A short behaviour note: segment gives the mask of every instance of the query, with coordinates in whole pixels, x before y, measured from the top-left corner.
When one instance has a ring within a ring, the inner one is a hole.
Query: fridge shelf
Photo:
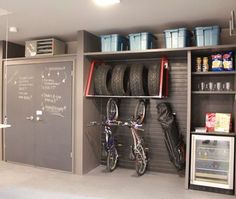
[[[226,170],[222,170],[214,169],[203,168],[199,167],[201,168],[196,167],[196,170],[208,171],[217,172],[227,173],[230,171]]]
[[[197,158],[196,157],[196,161],[200,160],[201,161],[209,161],[222,162],[229,163],[229,161],[227,160],[223,160],[211,159]]]

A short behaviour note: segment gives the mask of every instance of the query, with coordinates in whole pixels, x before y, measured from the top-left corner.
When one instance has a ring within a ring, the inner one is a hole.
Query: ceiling
[[[192,28],[196,26],[203,26],[219,24],[223,28],[227,29],[231,10],[236,10],[236,0],[230,0],[225,1],[219,0],[121,0],[120,4],[105,8],[96,6],[92,0],[4,0],[0,0],[0,8],[11,12],[12,14],[8,15],[9,26],[15,26],[19,28],[19,33],[9,33],[9,40],[18,43],[24,43],[25,40],[54,36],[66,41],[71,41],[76,40],[76,32],[79,30],[86,30],[98,35],[100,34],[119,33],[127,34],[131,32],[148,31],[156,33],[161,33],[165,29],[180,27],[185,27]],[[0,40],[6,39],[6,24],[7,16],[0,16]]]

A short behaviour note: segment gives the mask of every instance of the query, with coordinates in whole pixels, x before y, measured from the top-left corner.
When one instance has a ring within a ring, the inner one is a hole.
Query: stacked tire
[[[155,96],[159,94],[160,66],[157,64],[150,65],[149,67],[146,67],[142,64],[136,64],[128,65],[120,64],[113,66],[105,64],[100,64],[102,65],[97,66],[95,70],[94,77],[93,82],[94,80],[94,86],[95,94],[100,95],[127,96],[131,95],[132,96],[144,96],[148,95]]]

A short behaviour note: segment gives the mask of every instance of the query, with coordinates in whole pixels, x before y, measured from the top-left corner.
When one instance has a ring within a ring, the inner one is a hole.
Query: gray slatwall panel
[[[158,100],[151,99],[148,104],[146,118],[143,127],[145,130],[145,132],[139,132],[144,137],[145,143],[149,150],[150,161],[148,166],[148,170],[169,173],[178,173],[172,164],[169,159],[168,154],[163,138],[163,134],[162,129],[157,119],[157,111],[156,107],[157,103],[163,102],[163,101],[171,103],[173,110],[177,115],[177,122],[181,133],[186,137],[187,121],[187,60],[170,60],[170,66],[169,97],[164,100]],[[134,161],[129,160],[129,156],[131,140],[131,134],[129,128],[121,127],[117,128],[115,127],[113,131],[115,135],[117,142],[123,144],[118,149],[120,155],[119,160],[119,167],[134,168]],[[119,120],[125,120],[131,117],[135,108],[135,106],[138,100],[136,99],[123,99],[120,101],[119,112],[120,110]],[[108,99],[103,99],[100,108],[101,113],[105,115],[105,106]],[[103,156],[101,164],[107,164]]]

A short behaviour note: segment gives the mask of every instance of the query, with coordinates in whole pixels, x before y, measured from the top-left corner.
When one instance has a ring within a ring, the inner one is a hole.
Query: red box
[[[216,118],[216,114],[214,113],[206,113],[206,124],[207,132],[214,132]]]

